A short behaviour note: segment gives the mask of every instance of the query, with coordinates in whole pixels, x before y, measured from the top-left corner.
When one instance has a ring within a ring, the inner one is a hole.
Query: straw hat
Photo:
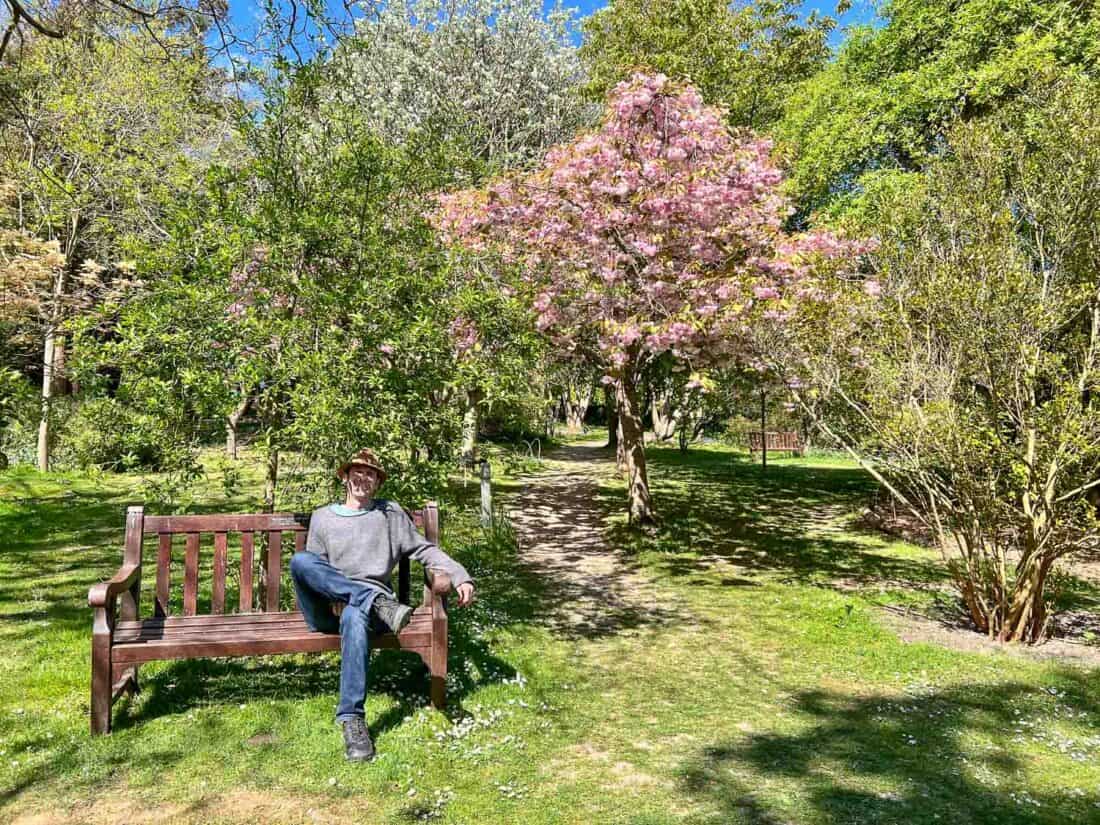
[[[342,464],[336,471],[336,475],[341,481],[345,480],[348,470],[353,466],[360,466],[367,467],[375,471],[379,475],[380,479],[379,484],[384,483],[388,475],[373,452],[368,449],[362,449]]]

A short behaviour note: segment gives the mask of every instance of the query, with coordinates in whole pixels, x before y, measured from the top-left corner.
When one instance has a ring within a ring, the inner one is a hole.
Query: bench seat
[[[154,618],[137,621],[118,621],[115,627],[112,661],[117,664],[195,658],[263,655],[340,650],[340,635],[311,631],[299,611],[290,612]],[[387,634],[370,637],[371,649],[412,649],[430,646],[432,629],[431,609],[418,608],[407,627],[398,636]]]

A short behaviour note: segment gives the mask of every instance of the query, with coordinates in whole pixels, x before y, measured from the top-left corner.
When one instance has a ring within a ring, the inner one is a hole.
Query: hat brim
[[[359,466],[368,468],[374,471],[380,478],[379,484],[384,483],[388,476],[385,470],[378,465],[359,460],[360,461],[353,461],[344,462],[336,471],[336,476],[341,481],[345,481],[348,470],[354,466]]]

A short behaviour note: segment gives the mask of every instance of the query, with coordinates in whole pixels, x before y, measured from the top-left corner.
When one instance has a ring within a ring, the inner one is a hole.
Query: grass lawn
[[[551,583],[518,560],[505,535],[485,535],[476,527],[475,484],[457,485],[444,512],[444,545],[470,568],[479,585],[479,602],[452,615],[450,707],[445,715],[426,707],[427,681],[417,657],[387,652],[375,657],[367,713],[382,756],[370,765],[346,764],[332,715],[339,676],[336,654],[152,664],[143,668],[143,693],[116,705],[116,732],[94,740],[87,731],[91,628],[86,589],[118,568],[124,507],[143,498],[138,479],[122,476],[41,475],[23,468],[0,472],[0,822],[317,822],[586,823],[1100,823],[1100,674],[1080,667],[995,653],[964,653],[926,644],[904,644],[879,621],[878,604],[927,604],[939,596],[945,576],[934,552],[859,530],[852,519],[871,488],[847,461],[826,458],[778,459],[764,473],[739,454],[710,449],[651,451],[651,479],[664,526],[652,536],[630,533],[621,521],[622,485],[607,473],[592,504],[605,516],[607,540],[628,552],[629,564],[654,580],[659,604],[640,618],[585,635],[555,633],[542,618]],[[240,495],[229,499],[211,482],[195,506],[206,511],[253,509],[260,478],[249,469]],[[1096,593],[1084,585],[1073,590],[1076,608],[1095,608]],[[515,480],[501,475],[500,490],[515,490]]]

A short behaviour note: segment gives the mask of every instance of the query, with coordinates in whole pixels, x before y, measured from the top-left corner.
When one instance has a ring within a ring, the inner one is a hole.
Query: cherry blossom
[[[561,347],[594,332],[603,369],[616,388],[630,479],[631,514],[643,520],[650,516],[637,395],[639,374],[649,360],[666,353],[696,369],[709,363],[752,359],[743,344],[754,325],[787,323],[796,305],[830,299],[830,291],[817,281],[818,270],[848,268],[862,250],[860,245],[824,231],[796,234],[783,230],[792,209],[780,189],[782,174],[772,159],[770,140],[730,131],[720,110],[704,105],[697,91],[658,74],[637,74],[613,89],[601,128],[550,150],[539,168],[496,181],[485,188],[443,195],[432,218],[444,241],[458,244],[475,253],[493,252],[519,271],[529,290],[539,329]]]

